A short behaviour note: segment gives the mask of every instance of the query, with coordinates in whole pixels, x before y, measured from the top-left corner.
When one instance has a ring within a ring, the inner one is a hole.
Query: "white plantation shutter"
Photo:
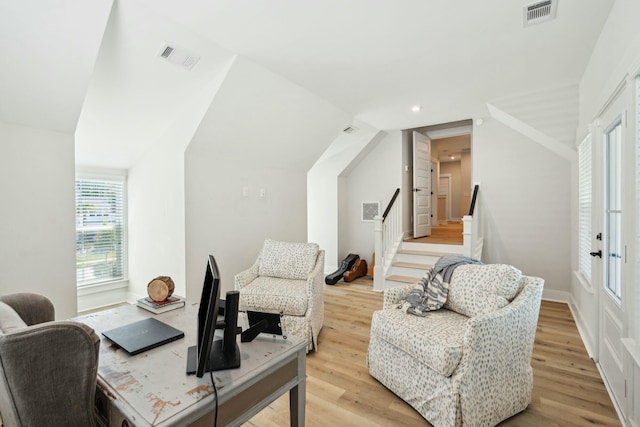
[[[116,280],[124,278],[124,264],[125,208],[124,204],[125,196],[125,182],[124,177],[110,179],[76,179],[76,256],[77,286]]]
[[[591,227],[592,205],[592,146],[591,135],[588,135],[578,147],[578,160],[579,186],[578,193],[579,205],[578,209],[579,213],[579,224],[578,237],[579,243],[578,268],[580,273],[590,282],[591,280],[591,257],[589,253],[591,250],[591,239],[592,232]]]

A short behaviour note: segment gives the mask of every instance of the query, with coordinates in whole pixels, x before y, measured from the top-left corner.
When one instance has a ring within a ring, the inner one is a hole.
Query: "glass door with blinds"
[[[597,121],[598,125],[593,135],[593,143],[594,157],[598,171],[594,176],[593,183],[594,204],[592,225],[595,233],[601,240],[597,242],[597,256],[592,258],[592,262],[597,268],[592,268],[592,283],[598,291],[599,308],[598,313],[598,362],[615,400],[623,409],[625,404],[625,379],[623,362],[624,358],[622,340],[627,335],[626,306],[628,281],[625,275],[628,271],[626,252],[628,246],[630,219],[626,213],[629,209],[629,198],[624,196],[629,190],[625,174],[633,170],[632,161],[633,146],[628,143],[626,128],[626,103],[629,88],[624,84],[605,108]]]

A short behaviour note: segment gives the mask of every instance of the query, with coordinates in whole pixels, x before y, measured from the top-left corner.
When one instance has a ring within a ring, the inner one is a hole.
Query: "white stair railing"
[[[374,289],[379,290],[384,288],[385,276],[402,241],[403,234],[402,225],[402,214],[401,203],[397,200],[401,189],[397,189],[382,216],[377,216],[374,218],[375,224],[375,255],[374,278]]]
[[[404,236],[402,224],[402,214],[401,203],[396,201],[401,189],[397,189],[383,215],[374,217],[375,227],[375,255],[374,278],[374,290],[382,290],[386,288],[385,279],[388,271],[400,247]],[[463,254],[474,259],[481,260],[483,245],[483,235],[480,224],[480,208],[476,205],[479,188],[479,184],[475,184],[474,191],[469,215],[464,215],[463,220]]]

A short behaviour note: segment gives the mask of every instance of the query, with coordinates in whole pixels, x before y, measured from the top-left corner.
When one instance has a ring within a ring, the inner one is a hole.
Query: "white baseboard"
[[[620,422],[623,427],[627,427],[629,425],[626,421],[625,417],[624,417],[621,409],[614,397],[613,392],[605,375],[599,363],[595,362],[596,366],[601,378],[602,378],[604,384],[611,401],[618,416]]]
[[[545,300],[565,303],[570,304],[572,299],[570,293],[565,291],[558,291],[554,290],[544,289],[543,292],[542,299]]]

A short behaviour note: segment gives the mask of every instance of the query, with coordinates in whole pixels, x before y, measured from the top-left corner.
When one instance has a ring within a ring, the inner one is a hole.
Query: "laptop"
[[[176,340],[184,337],[184,332],[174,328],[160,321],[153,318],[149,318],[139,321],[103,332],[102,335],[109,339],[131,355],[135,355],[148,350]]]
[[[281,324],[280,314],[274,313],[269,313],[253,311],[247,311],[247,315],[250,327],[253,326],[262,320],[267,320],[269,326],[262,332],[276,335],[283,335]],[[282,338],[286,339],[286,335]]]

